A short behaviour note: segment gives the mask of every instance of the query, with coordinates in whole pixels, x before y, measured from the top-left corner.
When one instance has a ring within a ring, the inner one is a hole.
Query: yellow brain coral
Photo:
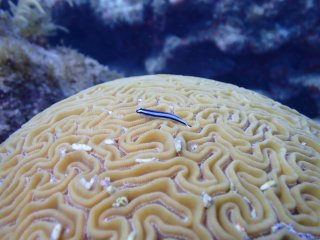
[[[293,110],[256,93],[230,85],[210,80],[183,76],[158,75],[123,79],[95,86],[54,105],[32,119],[0,146],[0,239],[164,239],[320,239],[320,126]],[[146,117],[135,112],[139,107],[176,114],[192,127],[167,119]]]

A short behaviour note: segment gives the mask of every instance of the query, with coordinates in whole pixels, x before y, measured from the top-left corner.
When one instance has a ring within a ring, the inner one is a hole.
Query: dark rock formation
[[[77,52],[77,51],[62,47],[54,48],[48,48],[31,43],[11,29],[6,29],[12,26],[8,15],[2,14],[0,20],[0,60],[0,142],[4,141],[9,135],[36,114],[54,103],[88,87],[123,76],[111,70],[106,66],[100,65],[98,62]]]
[[[319,81],[320,69],[320,10],[319,1],[309,0],[303,0],[290,4],[281,0],[273,0],[255,1],[249,0],[239,1],[223,0],[215,1],[207,0],[197,1],[175,0],[141,0],[97,1],[79,0],[77,5],[71,9],[67,4],[56,6],[54,13],[58,24],[69,28],[70,34],[61,33],[57,38],[108,65],[113,66],[129,75],[152,73],[167,73],[199,76],[236,84],[248,88],[258,90],[312,118],[320,117],[319,101],[319,89],[314,87],[307,87],[300,81],[294,83],[290,80],[307,75],[315,76],[313,81]]]

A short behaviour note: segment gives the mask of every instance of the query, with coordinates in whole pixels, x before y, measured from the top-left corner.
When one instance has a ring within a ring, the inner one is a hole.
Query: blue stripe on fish
[[[173,120],[181,123],[189,127],[190,127],[184,120],[175,115],[165,112],[158,111],[152,110],[141,108],[140,108],[136,110],[137,113],[142,114],[148,116],[163,118],[165,118]]]

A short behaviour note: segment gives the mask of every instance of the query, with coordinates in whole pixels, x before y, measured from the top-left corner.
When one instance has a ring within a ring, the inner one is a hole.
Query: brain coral
[[[166,75],[156,75],[122,79],[92,87],[52,106],[32,119],[0,146],[0,239],[7,239],[177,239],[320,239],[320,126],[293,110],[258,94],[235,86],[210,80],[191,77]],[[192,127],[167,119],[146,117],[135,112],[139,107],[173,113],[186,121]]]

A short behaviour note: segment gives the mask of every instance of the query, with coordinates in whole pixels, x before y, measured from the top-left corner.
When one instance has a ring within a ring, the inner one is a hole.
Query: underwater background
[[[162,73],[187,75],[203,77],[233,84],[253,90],[282,103],[319,122],[320,112],[320,2],[315,0],[264,0],[259,1],[247,0],[238,1],[234,0],[70,0],[24,0],[14,1],[0,0],[0,142],[4,141],[8,136],[33,116],[54,103],[88,87],[120,77]]]

